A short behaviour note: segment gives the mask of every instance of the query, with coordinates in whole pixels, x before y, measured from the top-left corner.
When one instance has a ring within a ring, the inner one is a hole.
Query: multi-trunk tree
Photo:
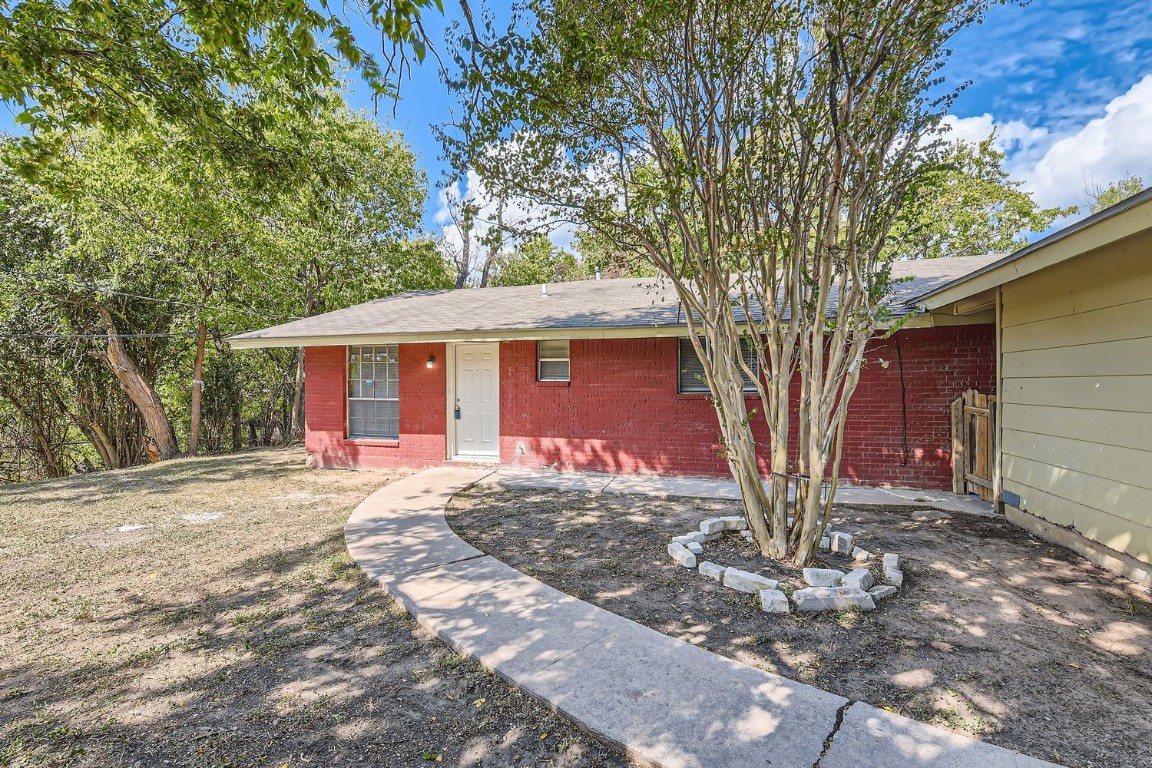
[[[828,520],[834,493],[848,403],[857,384],[869,340],[884,327],[889,268],[885,250],[891,228],[916,180],[931,166],[940,145],[932,138],[950,98],[932,96],[949,37],[983,13],[987,0],[699,0],[691,1],[558,0],[534,3],[506,29],[479,29],[461,46],[454,85],[470,108],[450,137],[449,150],[459,167],[473,167],[500,195],[523,195],[553,208],[650,262],[679,298],[715,404],[721,442],[763,555],[808,561]],[[750,344],[760,365],[757,408],[747,409],[741,381],[749,371],[740,345]],[[764,417],[772,434],[766,451],[759,450],[750,425]],[[795,520],[789,524],[789,486],[795,488]]]

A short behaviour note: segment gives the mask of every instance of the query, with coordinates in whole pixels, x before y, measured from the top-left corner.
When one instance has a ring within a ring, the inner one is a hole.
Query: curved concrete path
[[[963,737],[736,662],[660,633],[564,594],[486,555],[457,537],[445,521],[444,508],[453,494],[483,479],[492,470],[464,468],[432,468],[388,485],[361,502],[345,526],[348,550],[359,565],[418,620],[461,654],[475,659],[507,680],[565,714],[595,736],[616,745],[641,762],[665,768],[1036,768],[1053,765]]]

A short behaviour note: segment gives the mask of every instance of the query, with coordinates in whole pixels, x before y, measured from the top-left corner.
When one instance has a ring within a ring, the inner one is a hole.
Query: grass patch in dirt
[[[461,536],[485,552],[554,587],[657,630],[754,666],[1015,750],[1077,768],[1125,768],[1148,765],[1152,708],[1152,604],[1148,592],[1091,564],[1067,550],[1043,542],[997,518],[890,510],[836,509],[833,529],[853,533],[863,548],[874,553],[897,552],[904,556],[906,579],[897,596],[883,601],[877,611],[778,616],[760,612],[756,596],[735,592],[672,562],[665,552],[670,537],[693,530],[704,517],[741,513],[738,503],[695,499],[665,499],[548,491],[509,491],[477,486],[457,496],[449,506],[449,522]],[[759,572],[802,586],[799,570],[767,562],[736,534],[706,545],[702,559]],[[823,564],[846,571],[852,567],[846,558],[822,554]]]
[[[0,489],[0,765],[24,768],[68,766],[406,766],[624,766],[625,759],[578,733],[570,723],[449,650],[421,630],[357,569],[345,551],[341,526],[359,500],[401,474],[306,470],[298,448],[189,460]]]

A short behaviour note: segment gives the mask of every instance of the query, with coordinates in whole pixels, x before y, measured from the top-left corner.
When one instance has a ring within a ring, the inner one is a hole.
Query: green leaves
[[[269,127],[264,113],[241,114],[245,105],[272,98],[304,117],[340,85],[336,62],[343,61],[380,93],[391,89],[375,56],[357,40],[347,21],[298,0],[221,0],[183,4],[151,0],[120,0],[115,3],[87,0],[60,3],[49,0],[20,0],[0,5],[0,98],[23,108],[20,122],[32,129],[19,140],[29,158],[29,168],[39,167],[64,150],[60,136],[91,125],[120,130],[146,130],[158,123],[178,126],[208,141],[255,125],[256,133]],[[393,0],[369,3],[370,16],[381,24],[384,36],[402,48],[410,44],[419,60],[426,50],[418,17],[430,6],[443,10],[439,0]]]

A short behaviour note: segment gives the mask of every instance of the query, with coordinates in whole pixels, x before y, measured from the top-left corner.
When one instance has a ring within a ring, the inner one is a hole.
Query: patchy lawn
[[[837,509],[834,528],[855,534],[863,548],[873,552],[898,552],[904,556],[906,580],[898,595],[882,602],[876,612],[778,616],[760,612],[755,596],[737,593],[672,562],[665,552],[670,537],[693,530],[704,517],[741,512],[737,503],[540,491],[514,492],[478,487],[456,497],[449,508],[449,521],[459,534],[489,554],[557,588],[657,630],[761,668],[1044,759],[1079,768],[1148,766],[1152,704],[1152,601],[1147,592],[1096,567],[1071,552],[1039,540],[997,518],[892,510]],[[753,547],[731,533],[721,542],[706,544],[703,558],[801,583],[796,569],[766,566]],[[847,571],[847,559],[825,554],[824,562]]]
[[[344,548],[341,528],[353,506],[397,474],[305,470],[299,450],[277,450],[193,460],[0,489],[0,766],[54,766],[415,766],[439,762],[454,766],[624,766],[624,758],[579,734],[570,724],[428,637],[353,565]]]

